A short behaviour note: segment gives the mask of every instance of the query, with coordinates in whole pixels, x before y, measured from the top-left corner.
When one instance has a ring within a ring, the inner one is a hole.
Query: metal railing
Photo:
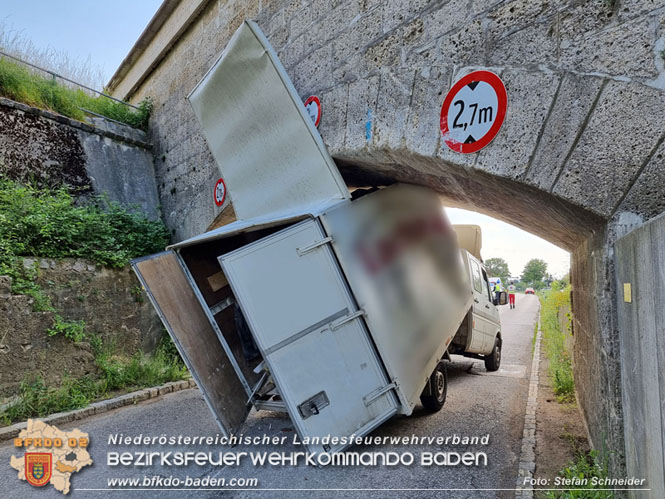
[[[28,62],[10,54],[0,51],[0,56],[8,57],[18,62],[51,75],[54,79],[59,78],[70,83],[107,98],[138,110],[140,108],[134,105],[121,100],[99,91],[80,83],[58,74],[52,71]]]

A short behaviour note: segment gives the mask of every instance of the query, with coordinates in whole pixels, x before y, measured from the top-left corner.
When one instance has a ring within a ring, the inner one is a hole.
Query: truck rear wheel
[[[428,385],[420,397],[421,402],[426,409],[432,412],[438,412],[443,406],[445,402],[447,393],[447,373],[445,363],[441,360],[437,365],[429,380]]]
[[[486,369],[489,371],[496,371],[499,369],[501,361],[501,342],[498,336],[495,340],[494,347],[491,353],[485,357],[484,361]]]

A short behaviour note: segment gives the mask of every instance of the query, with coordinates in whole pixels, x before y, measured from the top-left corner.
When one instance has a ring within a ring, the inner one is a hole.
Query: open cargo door
[[[247,395],[212,326],[198,301],[175,252],[167,251],[132,261],[132,266],[188,368],[193,376],[222,431],[226,436],[238,432],[246,419],[251,408],[247,403]]]
[[[232,204],[238,219],[245,220],[266,215],[297,210],[306,212],[308,206],[326,204],[350,198],[349,192],[337,168],[306,111],[294,87],[274,51],[256,23],[246,20],[236,32],[219,58],[188,97],[227,186]]]
[[[362,317],[351,295],[323,231],[317,220],[311,218],[220,257],[221,264],[296,428],[301,438],[333,436],[342,437],[366,434],[397,412],[397,399],[371,342]],[[328,445],[310,442],[307,446],[311,452],[334,452],[346,448],[346,444]]]

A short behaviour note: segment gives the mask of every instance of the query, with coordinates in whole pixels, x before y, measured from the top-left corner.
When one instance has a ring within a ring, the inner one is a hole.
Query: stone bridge
[[[665,210],[664,124],[665,120],[665,3],[654,0],[386,0],[224,0],[166,1],[110,82],[114,95],[137,101],[149,95],[156,101],[151,130],[163,213],[177,240],[205,231],[221,211],[213,205],[211,191],[218,174],[185,97],[211,65],[244,18],[256,19],[279,54],[301,96],[319,95],[323,110],[320,132],[350,186],[379,185],[398,181],[428,185],[441,194],[444,204],[482,212],[527,230],[571,251],[577,391],[594,446],[613,449],[612,468],[619,473],[623,467],[624,440],[619,335],[617,321],[613,253],[615,239]],[[440,140],[439,113],[445,93],[460,76],[482,67],[500,74],[508,92],[508,112],[498,137],[479,153],[464,155],[453,152]]]

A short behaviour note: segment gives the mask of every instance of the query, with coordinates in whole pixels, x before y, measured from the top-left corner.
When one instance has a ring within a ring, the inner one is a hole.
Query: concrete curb
[[[181,380],[183,381],[170,382],[160,386],[148,388],[126,394],[113,398],[92,403],[86,407],[80,409],[58,413],[42,418],[36,418],[48,424],[59,425],[82,419],[97,414],[107,412],[113,409],[135,404],[142,401],[154,398],[170,393],[194,387],[196,387],[196,382],[192,379]],[[21,422],[4,428],[0,428],[0,442],[6,440],[14,438],[18,435],[20,431],[26,428],[28,422]]]
[[[525,479],[532,479],[535,470],[536,426],[536,418],[537,402],[539,382],[539,368],[541,351],[541,344],[542,332],[539,319],[538,326],[538,330],[534,347],[527,402],[526,411],[524,419],[524,426],[515,497],[521,497],[534,498],[534,492],[532,484],[525,484]]]

